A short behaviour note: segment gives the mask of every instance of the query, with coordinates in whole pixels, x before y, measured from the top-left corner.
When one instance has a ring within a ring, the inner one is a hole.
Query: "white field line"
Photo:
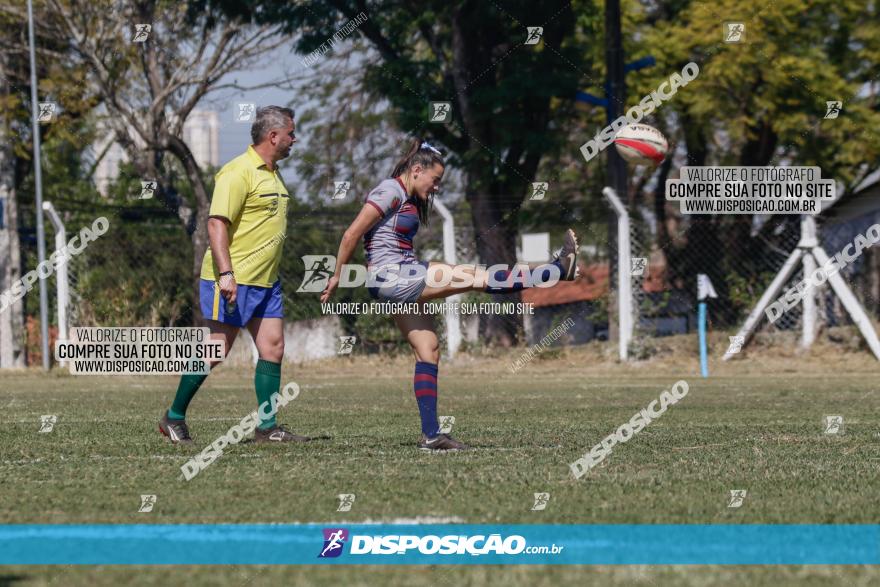
[[[42,462],[55,462],[59,461],[68,462],[74,462],[92,460],[92,461],[133,460],[175,460],[184,461],[192,455],[186,454],[176,455],[96,455],[68,457],[60,456],[56,458],[44,458],[0,461],[0,466],[5,465],[23,465],[34,464]],[[264,458],[268,456],[295,456],[297,453],[290,452],[286,453],[272,453],[271,455],[253,454],[249,453],[237,454],[236,453],[224,454],[224,457],[237,458]]]
[[[34,464],[44,462],[73,462],[90,460],[95,461],[134,460],[179,460],[183,461],[190,457],[189,453],[176,455],[97,455],[66,457],[62,456],[51,458],[43,458],[0,461],[0,466],[5,465],[9,466]],[[545,447],[524,447],[486,448],[474,447],[469,451],[462,452],[458,451],[439,451],[435,453],[427,453],[418,450],[419,454],[430,454],[443,455],[460,454],[465,455],[469,453],[486,452],[510,452],[532,450],[556,450],[566,448],[560,445]],[[244,453],[224,453],[224,458],[253,458],[257,459],[275,457],[287,457],[302,456],[297,452],[274,452],[266,454]]]
[[[70,419],[59,417],[56,427],[63,423],[101,423],[125,421],[145,421],[144,418],[128,417],[83,420],[79,419]],[[230,417],[214,417],[210,418],[197,418],[197,422],[221,422],[234,421],[238,422],[242,418]],[[38,416],[36,419],[0,420],[0,423],[35,423],[40,424],[40,420]],[[63,414],[56,414],[62,417]]]
[[[417,516],[412,518],[373,519],[369,518],[363,521],[347,520],[343,523],[348,524],[381,525],[387,524],[410,525],[433,524],[442,524],[465,523],[464,519],[458,516]],[[324,525],[329,526],[341,524],[339,519],[328,521],[323,520],[315,521],[300,521],[284,522],[284,524],[303,525]]]

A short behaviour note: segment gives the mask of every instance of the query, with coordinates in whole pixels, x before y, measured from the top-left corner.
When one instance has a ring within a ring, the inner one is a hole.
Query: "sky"
[[[321,72],[322,65],[329,65],[329,60],[346,46],[350,38],[334,44],[330,50],[307,67],[303,62],[305,56],[294,52],[295,40],[291,40],[264,57],[265,67],[256,67],[226,76],[217,83],[221,85],[235,81],[239,86],[248,87],[264,84],[268,81],[289,78],[293,89],[274,87],[262,88],[244,91],[234,90],[218,90],[201,103],[199,109],[217,111],[220,119],[219,142],[219,153],[221,165],[243,152],[250,143],[250,124],[235,121],[239,103],[254,103],[257,107],[271,105],[290,107],[298,114],[318,105],[317,100],[308,101],[307,85]],[[298,141],[288,159],[279,163],[283,178],[289,187],[296,185],[298,179],[293,163],[298,151],[308,147],[308,129],[297,128]]]
[[[220,90],[199,108],[217,111],[220,119],[219,142],[219,152],[221,165],[242,153],[251,142],[250,135],[250,124],[235,121],[239,103],[253,103],[258,106],[275,105],[292,107],[296,110],[301,110],[302,104],[297,103],[297,92],[272,87],[246,91]],[[302,71],[301,57],[293,52],[292,43],[288,46],[281,47],[266,57],[266,67],[239,72],[220,80],[219,84],[227,83],[234,80],[240,85],[245,87],[257,85],[285,75],[284,67],[293,65],[294,72]],[[297,145],[295,145],[290,158],[279,165],[286,182],[296,182],[296,175],[290,160],[296,156]]]

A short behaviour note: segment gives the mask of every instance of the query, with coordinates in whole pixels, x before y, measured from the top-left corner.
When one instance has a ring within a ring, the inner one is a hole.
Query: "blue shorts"
[[[382,301],[406,303],[416,302],[426,287],[426,282],[428,262],[417,262],[425,269],[417,275],[412,277],[406,277],[406,265],[401,265],[399,269],[388,269],[389,266],[371,268],[370,275],[375,274],[375,282],[380,284],[386,281],[393,282],[388,285],[375,287],[368,287],[368,291],[373,298]],[[399,278],[395,280],[386,278],[392,273]],[[402,271],[405,276],[399,276]]]
[[[280,280],[275,282],[272,287],[238,285],[236,301],[230,308],[225,298],[221,294],[219,286],[215,281],[200,279],[200,300],[202,313],[205,318],[240,327],[244,326],[253,318],[283,318],[283,306]]]

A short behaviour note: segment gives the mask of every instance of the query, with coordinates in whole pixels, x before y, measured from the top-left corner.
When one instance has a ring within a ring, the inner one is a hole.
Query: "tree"
[[[33,184],[33,139],[31,122],[30,69],[25,4],[20,0],[0,6],[0,91],[0,198],[4,199],[0,232],[0,292],[6,291],[28,271],[36,266],[36,254],[33,237],[35,216]],[[95,105],[94,94],[76,80],[84,74],[81,67],[63,58],[66,42],[36,26],[38,100],[59,102],[67,105],[60,118],[56,116],[53,123],[39,125],[44,144],[82,145],[84,118]],[[31,298],[27,296],[14,302],[0,314],[0,367],[24,367],[27,344],[24,321],[28,306],[33,306]],[[65,184],[63,189],[70,191],[71,185]],[[47,194],[51,194],[51,187],[47,185]]]
[[[376,178],[385,176],[399,157],[404,135],[387,115],[388,104],[381,95],[364,89],[359,78],[363,61],[369,61],[374,52],[366,41],[358,41],[327,56],[319,67],[297,75],[297,101],[307,105],[297,108],[297,128],[301,129],[296,156],[292,158],[300,184],[299,196],[307,198],[317,205],[340,204],[330,198],[335,192],[335,182],[350,182],[347,196],[341,201],[346,203],[363,199],[364,195],[375,186]],[[332,238],[338,242],[339,234],[333,233]]]
[[[726,0],[710,7],[690,2],[664,2],[653,5],[646,11],[630,3],[629,44],[656,56],[658,65],[633,88],[631,104],[654,89],[661,80],[693,60],[700,65],[700,75],[647,121],[666,131],[672,143],[683,144],[685,165],[733,165],[746,166],[791,165],[821,167],[823,178],[834,178],[842,184],[845,197],[879,166],[880,154],[880,105],[876,91],[880,45],[877,4],[858,1],[808,3],[803,1],[776,3]],[[668,238],[661,238],[674,274],[691,278],[697,271],[712,275],[722,299],[727,301],[724,282],[746,267],[756,274],[777,269],[760,266],[767,261],[752,233],[752,216],[694,215],[690,219],[684,250],[675,250]],[[786,241],[798,228],[796,215],[763,224],[760,237],[770,241]],[[745,35],[742,43],[722,43],[724,20],[745,22]],[[666,202],[662,187],[668,168],[662,170],[655,197],[658,226],[665,227]],[[837,119],[824,119],[827,100],[842,100],[844,109]],[[737,319],[732,311],[725,315]]]
[[[0,293],[8,290],[21,278],[21,267],[17,212],[18,210],[14,177],[14,157],[11,136],[11,123],[7,114],[12,100],[12,89],[9,82],[9,56],[5,51],[0,53],[0,98],[4,103],[0,117]],[[23,302],[19,300],[0,311],[0,368],[25,367],[24,351]]]
[[[197,12],[216,6],[228,14],[246,16],[262,23],[284,22],[287,31],[300,33],[295,48],[304,55],[317,49],[362,12],[368,18],[357,27],[357,33],[372,44],[378,59],[364,62],[364,86],[387,99],[398,126],[409,133],[426,135],[451,151],[450,163],[462,171],[465,197],[470,205],[480,263],[514,263],[519,212],[542,158],[556,154],[563,145],[564,133],[554,132],[571,108],[570,100],[589,67],[578,57],[586,53],[573,46],[574,17],[570,1],[534,2],[526,0],[498,3],[469,0],[455,3],[433,0],[413,4],[394,2],[370,12],[363,0],[336,0],[310,4],[265,0],[248,5],[227,0],[195,0],[190,7]],[[516,342],[519,322],[491,315],[481,317],[482,336],[505,346]],[[447,124],[429,123],[429,103],[433,101],[452,102],[452,118]],[[531,26],[544,28],[538,44],[525,44]]]

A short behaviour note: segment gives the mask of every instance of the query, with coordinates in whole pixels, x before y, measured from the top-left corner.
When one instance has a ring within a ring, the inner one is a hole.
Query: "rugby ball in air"
[[[661,132],[650,126],[642,124],[631,124],[622,128],[615,137],[614,142],[618,153],[629,163],[640,165],[659,165],[668,153],[668,142]]]

